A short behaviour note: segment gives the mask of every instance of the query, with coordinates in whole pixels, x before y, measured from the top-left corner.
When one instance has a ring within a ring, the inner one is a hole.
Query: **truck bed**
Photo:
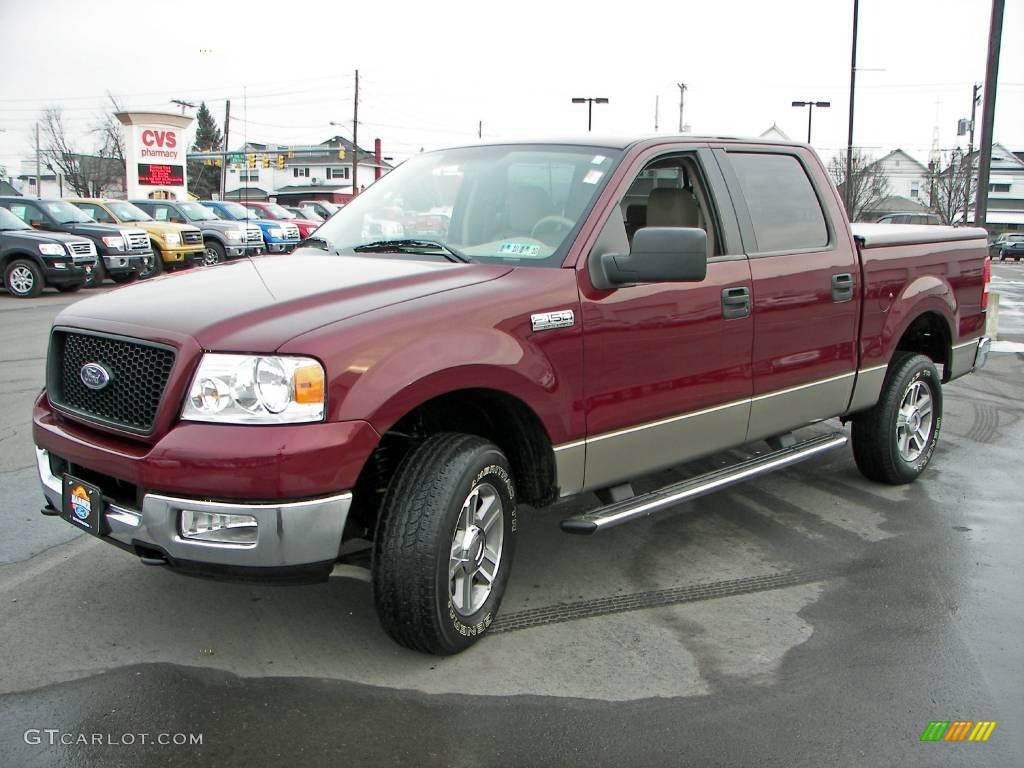
[[[869,248],[892,245],[945,242],[980,239],[987,240],[987,234],[984,229],[975,227],[961,227],[926,225],[901,224],[853,223],[851,226],[852,234],[862,248]]]

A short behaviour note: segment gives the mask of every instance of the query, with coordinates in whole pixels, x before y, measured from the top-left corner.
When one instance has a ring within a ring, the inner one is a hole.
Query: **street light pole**
[[[599,97],[573,97],[570,101],[574,104],[580,104],[587,103],[588,107],[588,132],[590,132],[592,128],[592,108],[594,103],[601,104],[609,104],[609,98]]]
[[[807,143],[811,144],[811,136],[813,109],[816,107],[821,108],[829,108],[831,105],[829,101],[793,101],[792,106],[801,108],[806,106],[808,109],[808,122]]]

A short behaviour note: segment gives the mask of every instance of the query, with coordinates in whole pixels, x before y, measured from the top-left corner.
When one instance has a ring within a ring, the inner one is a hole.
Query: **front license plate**
[[[61,516],[66,520],[74,525],[95,535],[103,535],[103,520],[104,504],[101,490],[95,486],[65,474],[63,481],[62,507]]]

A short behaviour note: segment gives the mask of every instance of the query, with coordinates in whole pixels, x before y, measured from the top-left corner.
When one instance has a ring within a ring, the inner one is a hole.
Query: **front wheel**
[[[152,256],[147,259],[142,270],[138,274],[139,279],[147,279],[161,274],[164,270],[163,254],[155,244],[152,247]]]
[[[880,400],[872,409],[854,417],[852,427],[852,438],[854,458],[861,473],[868,479],[894,485],[910,483],[922,473],[932,457],[940,432],[942,416],[942,392],[939,371],[927,356],[911,353],[897,353],[889,367]]]
[[[385,631],[399,643],[412,649],[437,655],[450,655],[468,648],[487,631],[496,614],[509,577],[515,545],[516,521],[515,491],[508,460],[497,446],[477,436],[453,433],[431,436],[406,456],[389,485],[380,510],[373,555],[373,588],[377,614]]]
[[[202,262],[203,266],[214,266],[226,262],[226,255],[224,247],[220,243],[210,240],[205,242],[205,247]]]
[[[27,259],[16,259],[10,263],[5,271],[4,278],[5,287],[9,294],[18,298],[36,298],[42,293],[44,282],[43,274],[34,262]]]

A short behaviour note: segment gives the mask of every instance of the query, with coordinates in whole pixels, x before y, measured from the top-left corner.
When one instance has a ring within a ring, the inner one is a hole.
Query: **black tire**
[[[140,275],[137,273],[131,272],[133,273],[124,273],[116,275],[109,275],[110,279],[116,284],[121,285],[128,284],[140,279]]]
[[[102,257],[97,256],[96,263],[90,275],[86,280],[84,284],[86,288],[92,288],[101,286],[107,277],[106,269]]]
[[[164,271],[164,263],[161,251],[157,245],[153,243],[151,261],[139,272],[138,277],[142,280],[157,276]]]
[[[83,286],[83,284],[80,283],[76,284],[63,285],[55,286],[58,291],[62,293],[74,293],[79,291]]]
[[[478,436],[445,432],[431,437],[412,450],[402,461],[390,483],[382,503],[375,538],[372,571],[376,611],[383,628],[397,642],[416,651],[448,656],[468,648],[486,632],[496,615],[509,575],[515,548],[516,519],[515,490],[508,461],[499,448]],[[463,514],[473,491],[501,504],[500,528],[489,528],[481,535],[466,536],[466,565],[493,564],[490,592],[475,593],[477,576],[469,576],[469,609],[473,609],[476,598],[484,598],[480,606],[468,613],[464,613],[466,568],[461,570],[462,582],[449,575],[455,534],[469,517]],[[486,557],[488,539],[498,558]],[[453,598],[454,584],[461,592]]]
[[[208,240],[204,242],[205,251],[203,255],[201,263],[205,266],[212,266],[226,262],[226,253],[224,247],[218,242],[214,240]]]
[[[34,261],[27,259],[14,259],[6,268],[4,274],[4,286],[9,294],[17,298],[35,298],[41,295],[44,285],[44,278],[41,271]]]
[[[903,352],[896,354],[889,366],[879,402],[870,410],[855,416],[852,421],[852,444],[855,461],[861,473],[873,481],[895,485],[905,484],[913,481],[922,473],[932,457],[941,430],[942,414],[942,390],[940,374],[932,361],[924,355]],[[931,399],[931,421],[927,437],[919,441],[924,445],[917,446],[908,442],[905,455],[899,444],[899,422],[904,401],[918,382],[926,387]]]

